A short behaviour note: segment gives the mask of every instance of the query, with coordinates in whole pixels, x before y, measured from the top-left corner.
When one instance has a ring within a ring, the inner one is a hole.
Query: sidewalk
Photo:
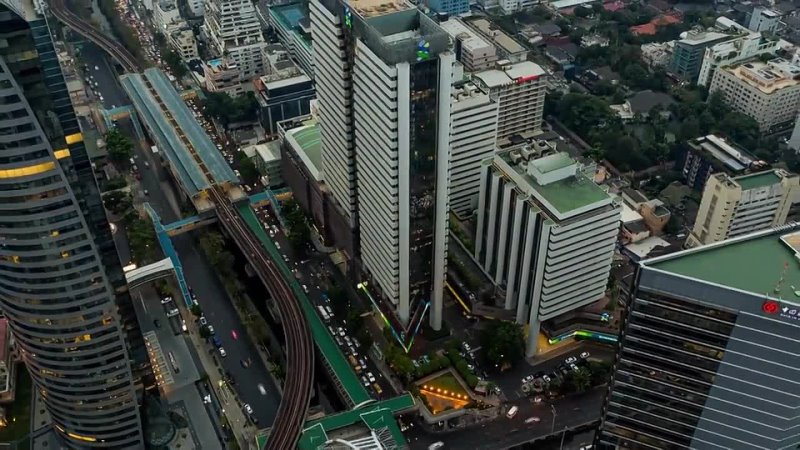
[[[189,331],[189,337],[196,350],[204,371],[208,375],[209,383],[214,390],[222,405],[224,415],[231,428],[240,449],[245,450],[250,449],[257,431],[249,422],[245,416],[241,405],[236,398],[235,393],[231,391],[223,379],[221,372],[221,368],[213,357],[208,352],[210,345],[200,337],[198,327],[194,320],[194,316],[184,308],[180,308],[181,316],[190,316],[185,318]]]

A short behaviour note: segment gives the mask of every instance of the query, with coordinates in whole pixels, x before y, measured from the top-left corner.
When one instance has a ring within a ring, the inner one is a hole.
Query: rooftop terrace
[[[734,178],[734,181],[738,183],[743,191],[769,186],[780,183],[783,178],[777,174],[775,170],[769,170],[767,171],[742,176]]]
[[[321,138],[318,124],[316,120],[311,119],[305,122],[303,126],[291,129],[286,132],[286,140],[290,143],[316,180],[319,181],[323,178],[321,158]]]
[[[514,150],[496,154],[494,166],[509,176],[523,191],[537,199],[553,219],[558,221],[567,219],[593,209],[612,204],[613,200],[609,194],[577,168],[573,174],[554,181],[550,181],[545,184],[540,184],[535,177],[530,174],[528,168],[528,164],[536,164],[535,160],[528,162],[521,160],[515,161]],[[568,170],[571,164],[577,164],[574,160],[563,155],[552,155],[540,164],[547,174],[557,171]]]
[[[800,231],[800,227],[795,225],[782,227],[776,230],[769,230],[676,253],[644,262],[643,266],[709,283],[720,285],[748,292],[758,296],[765,296],[800,303]]]
[[[746,63],[736,66],[723,68],[723,70],[730,72],[732,75],[764,93],[771,94],[779,90],[800,85],[800,66],[793,64],[788,61],[779,58],[765,63],[755,61]]]

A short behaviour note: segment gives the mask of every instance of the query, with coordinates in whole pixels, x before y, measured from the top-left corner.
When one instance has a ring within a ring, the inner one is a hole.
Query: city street
[[[261,360],[222,285],[213,269],[196,247],[192,235],[184,234],[172,239],[183,265],[187,282],[192,287],[207,318],[220,337],[227,352],[227,358],[221,358],[216,354],[226,372],[231,374],[235,382],[235,389],[242,403],[250,403],[254,411],[254,416],[259,419],[259,428],[269,426],[272,422],[281,399],[267,369]],[[147,199],[166,224],[179,219],[179,204],[177,195],[168,173],[160,168],[156,157],[148,150],[135,145],[136,157],[142,175],[141,188],[148,191]],[[99,88],[105,99],[124,99],[121,104],[128,104],[126,97],[109,66],[101,63],[106,57],[96,49],[86,46],[82,54],[84,59],[95,61],[100,70],[91,73],[105,73],[99,76],[115,82],[100,82]],[[242,366],[241,361],[252,357],[252,364],[248,369]],[[261,395],[257,384],[263,384],[266,388],[266,395]],[[239,339],[233,339],[231,333],[235,330]],[[142,162],[148,160],[149,168]]]
[[[580,395],[574,395],[554,401],[552,408],[549,403],[535,405],[530,401],[514,402],[520,409],[513,419],[509,419],[503,415],[490,422],[441,434],[427,432],[418,423],[404,433],[412,449],[426,449],[431,443],[442,441],[447,449],[498,450],[522,444],[557,432],[567,427],[575,427],[598,420],[606,390],[605,385]],[[537,423],[525,424],[525,420],[531,417],[537,417],[541,420]],[[585,442],[590,442],[590,437]],[[555,409],[555,421],[553,413]]]

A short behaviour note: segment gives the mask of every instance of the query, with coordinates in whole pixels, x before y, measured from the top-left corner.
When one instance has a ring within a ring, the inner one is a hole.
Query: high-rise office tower
[[[475,257],[499,288],[504,308],[515,312],[516,322],[530,327],[526,351],[527,356],[535,355],[541,322],[590,304],[602,298],[606,288],[619,229],[621,210],[612,197],[583,172],[576,161],[566,154],[547,149],[552,154],[541,156],[541,149],[522,148],[499,153],[484,162],[481,171],[481,186],[477,218]]]
[[[51,416],[55,428],[69,449],[95,448],[142,449],[144,444],[127,339],[137,339],[127,331],[137,329],[136,322],[129,322],[127,288],[89,160],[50,37],[47,24],[34,2],[24,0],[0,5],[0,145],[0,305],[9,322],[21,355]]]
[[[442,292],[445,274],[448,215],[448,193],[451,86],[455,58],[448,34],[413,5],[399,0],[358,0],[345,3],[338,0],[312,0],[311,12],[322,139],[332,141],[323,144],[323,170],[338,202],[357,213],[361,262],[374,292],[393,303],[402,322],[407,323],[416,317],[419,306],[431,301],[431,325],[438,329],[441,322]]]
[[[214,49],[220,56],[224,56],[233,60],[239,68],[242,81],[248,80],[264,74],[264,62],[262,54],[262,50],[265,45],[260,23],[255,10],[255,6],[251,0],[207,0],[205,5],[204,12],[205,21],[203,26],[206,34],[209,38]]]
[[[798,380],[800,373],[800,305],[797,288],[800,284],[800,226],[784,226],[653,259],[640,264],[626,309],[618,352],[596,443],[598,449],[795,449],[800,444]]]
[[[794,199],[800,191],[800,177],[781,169],[774,169],[752,174],[732,177],[725,173],[714,174],[707,181],[693,229],[687,240],[686,246],[691,247],[712,243],[781,225],[785,223]]]

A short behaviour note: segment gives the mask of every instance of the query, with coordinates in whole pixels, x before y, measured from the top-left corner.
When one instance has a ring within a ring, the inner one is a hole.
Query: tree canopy
[[[248,92],[242,95],[236,97],[232,97],[225,93],[204,91],[205,96],[204,105],[208,113],[226,126],[231,123],[252,121],[257,119],[258,106],[258,102],[253,92]]]
[[[120,163],[124,164],[130,158],[133,153],[133,142],[117,128],[111,128],[104,136],[109,157],[114,162],[120,164]]]
[[[524,354],[524,348],[523,333],[520,326],[511,322],[495,320],[488,323],[481,333],[481,344],[485,352],[487,359],[492,363],[498,365],[513,364],[523,358]]]

